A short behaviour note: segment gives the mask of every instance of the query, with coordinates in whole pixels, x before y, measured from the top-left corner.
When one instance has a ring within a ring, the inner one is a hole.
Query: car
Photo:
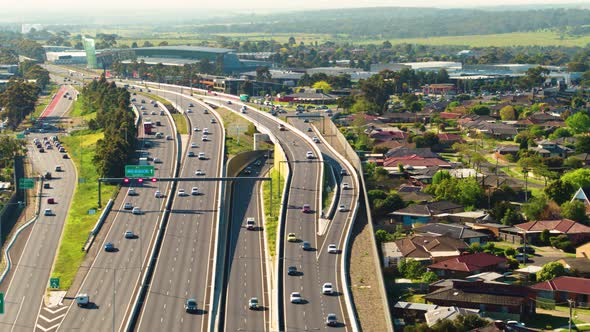
[[[230,105],[232,104],[232,101],[231,100],[227,100],[226,103]]]
[[[204,171],[200,169],[198,169],[195,171],[195,175],[197,176],[201,176],[205,175]]]
[[[204,109],[203,112],[203,114],[209,114],[208,109]]]
[[[340,171],[340,175],[343,176],[344,176],[348,175],[346,169],[341,169]]]
[[[519,253],[523,253],[526,252],[528,254],[535,254],[535,249],[533,247],[527,246],[526,247],[522,246],[520,247],[518,247],[517,250]]]
[[[50,145],[52,144],[47,144],[46,147],[47,150],[51,150],[54,148]]]
[[[297,267],[295,266],[288,266],[287,270],[287,274],[291,276],[297,275],[298,274]]]
[[[43,188],[46,189],[50,189],[51,188],[50,183],[47,183],[47,182],[43,184]]]
[[[44,153],[46,151],[42,148],[38,148],[40,149],[38,150],[40,153]]]
[[[302,212],[304,213],[308,213],[311,212],[311,208],[309,204],[303,204],[302,208]]]
[[[64,147],[60,147],[59,150],[60,153],[65,153],[66,151]]]
[[[200,130],[200,128],[198,127],[194,127],[193,129],[195,132],[199,132]]]
[[[304,121],[304,123],[309,123],[309,119],[305,118]]]
[[[210,123],[215,124],[216,123],[216,119],[215,118],[211,118]]]
[[[306,154],[306,158],[309,159],[314,159],[314,156],[312,151],[307,151]]]
[[[138,195],[137,191],[133,188],[130,188],[127,193],[130,196],[136,196]]]
[[[184,189],[179,189],[178,192],[178,196],[186,196],[186,193]]]
[[[166,138],[166,140],[173,140],[173,137],[171,135],[167,135]]]
[[[328,247],[328,253],[333,254],[337,254],[338,252],[337,246],[334,244],[329,244]]]
[[[311,127],[308,127],[307,130],[307,132],[312,132],[313,131]]]
[[[200,194],[198,188],[199,187],[192,187],[191,190],[191,195],[198,195]]]
[[[206,158],[205,153],[203,152],[199,152],[198,159],[203,160],[207,159]]]
[[[189,157],[194,157],[195,155],[195,153],[193,151],[189,151],[187,155]]]
[[[160,111],[159,114],[160,116],[164,116],[165,114],[165,112],[164,111]]]
[[[163,196],[161,192],[160,191],[156,191],[154,195],[156,199],[157,198],[162,198]]]
[[[351,188],[349,184],[350,183],[343,183],[342,185],[342,189],[344,190],[348,190],[351,189]]]
[[[194,298],[190,298],[188,299],[187,299],[184,305],[185,311],[188,312],[195,312],[197,309],[197,302]]]
[[[262,165],[262,161],[260,160],[256,160],[255,164],[254,162],[255,166],[261,166]]]
[[[124,237],[127,239],[132,239],[136,236],[135,235],[132,231],[129,230],[124,233]]]
[[[203,128],[203,133],[204,135],[208,135],[209,133],[208,128]]]
[[[316,143],[320,143],[320,141],[318,137],[314,136],[315,137],[312,137],[313,142]]]
[[[189,107],[194,107],[194,104],[193,103],[189,103],[188,106]]]
[[[246,106],[243,106],[240,111],[242,111],[240,112],[245,114],[246,112]]]
[[[289,233],[287,237],[287,241],[290,242],[296,242],[297,240],[297,238],[295,234],[293,233]]]
[[[249,166],[244,169],[244,174],[251,174],[252,172],[251,166],[250,168]]]
[[[326,317],[326,325],[332,327],[333,327],[337,325],[337,319],[336,314],[332,313],[329,313]]]
[[[142,115],[147,115],[147,111],[145,111],[145,106],[141,106],[140,109],[141,111],[142,109]]]
[[[307,251],[311,250],[312,249],[310,243],[308,241],[304,241],[301,246],[302,250]]]
[[[58,172],[62,172],[62,167],[58,165],[55,166],[55,171]]]
[[[154,116],[158,114],[154,111],[153,112],[152,110],[151,115],[155,115]]]
[[[300,293],[298,292],[292,292],[290,295],[290,302],[298,304],[303,302],[303,300]]]
[[[128,202],[127,201],[124,205],[124,209],[127,210],[132,210],[133,208],[133,207],[132,203]]]
[[[346,212],[347,210],[346,206],[342,204],[343,205],[339,205],[338,211],[341,212]]]
[[[532,260],[528,257],[530,257],[528,253],[525,261],[525,254],[523,253],[519,253],[514,256],[517,261],[521,263],[531,262]]]
[[[201,139],[204,143],[205,142],[209,140],[207,135],[203,135]]]
[[[255,222],[255,218],[251,217],[248,217],[246,221],[246,228],[249,230],[254,230],[255,228],[256,223]]]
[[[153,159],[153,162],[156,163],[162,163],[162,160],[161,159],[156,157],[156,158]]]
[[[115,247],[113,243],[111,242],[106,242],[104,246],[104,250],[107,252],[111,252],[115,251]]]
[[[191,143],[190,147],[193,148],[198,148],[198,145],[197,144],[193,142],[194,143]]]
[[[187,109],[187,113],[193,113],[192,109]]]
[[[47,216],[53,216],[53,211],[50,209],[45,209],[44,211],[44,215]]]
[[[278,127],[280,131],[285,131],[286,129],[284,125],[283,124],[279,124]]]
[[[251,310],[257,310],[259,309],[259,305],[258,298],[254,297],[252,297],[251,299],[250,297],[248,304],[248,308]]]
[[[327,295],[332,295],[333,293],[333,287],[332,283],[327,282],[323,284],[322,289],[322,294]]]
[[[138,207],[134,207],[132,210],[132,214],[137,215],[141,215],[142,213],[141,209]]]
[[[63,154],[62,157],[64,159],[69,159],[69,156],[67,154]]]

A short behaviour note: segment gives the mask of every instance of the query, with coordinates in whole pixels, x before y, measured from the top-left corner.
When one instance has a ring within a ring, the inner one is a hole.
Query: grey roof
[[[190,51],[201,52],[218,53],[225,53],[232,52],[236,51],[232,49],[220,48],[215,48],[198,46],[178,45],[173,45],[169,46],[144,47],[135,48],[132,50],[167,50]]]
[[[471,238],[486,237],[487,235],[483,233],[475,231],[466,226],[453,224],[433,223],[418,227],[413,230],[420,233],[425,233],[439,235],[445,235],[457,239],[466,239]]]
[[[430,148],[415,148],[399,147],[397,148],[391,149],[384,155],[388,158],[393,157],[401,157],[405,156],[416,155],[423,158],[438,158],[439,156],[436,152],[432,152]]]
[[[393,212],[392,214],[397,215],[405,215],[426,216],[430,216],[441,213],[447,212],[451,212],[456,209],[462,208],[464,206],[448,201],[438,201],[434,202],[429,202],[417,204],[412,204],[406,207]]]

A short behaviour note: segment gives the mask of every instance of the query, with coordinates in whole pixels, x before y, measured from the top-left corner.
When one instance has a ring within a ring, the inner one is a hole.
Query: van
[[[255,219],[252,217],[248,217],[246,222],[246,226],[248,230],[254,230],[255,226]]]
[[[76,303],[79,307],[87,307],[90,303],[88,294],[83,293],[79,293],[81,294],[76,295],[75,299]]]
[[[62,171],[62,167],[58,165],[56,166],[55,167],[55,171],[57,172],[61,172]]]

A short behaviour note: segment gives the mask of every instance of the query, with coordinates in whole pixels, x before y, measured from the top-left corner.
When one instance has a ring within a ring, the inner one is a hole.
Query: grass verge
[[[48,94],[43,96],[39,98],[39,101],[35,107],[35,110],[32,115],[34,118],[38,118],[52,100],[53,95],[58,92],[59,86],[59,85],[52,83],[50,83],[47,87]]]
[[[334,187],[335,189],[334,176],[334,171],[331,165],[324,163],[324,187],[322,207],[322,211],[326,211],[326,210],[330,205],[335,194]]]
[[[186,119],[184,115],[180,113],[171,113],[173,119],[176,125],[179,134],[183,135],[187,135],[188,133],[188,125]]]
[[[79,178],[65,224],[63,234],[52,275],[52,277],[60,278],[60,288],[65,290],[70,287],[78,269],[84,258],[85,254],[82,248],[86,241],[89,233],[97,221],[98,213],[94,215],[88,215],[88,209],[97,209],[98,192],[97,183],[98,175],[92,160],[95,154],[96,142],[103,137],[103,133],[87,130],[73,132],[68,136],[62,137],[61,140],[68,151],[76,167]],[[117,186],[103,185],[102,190],[103,197],[111,197],[117,190]]]
[[[270,177],[272,178],[272,182],[268,183],[263,183],[263,195],[265,219],[265,231],[267,235],[268,247],[270,251],[270,255],[274,257],[275,253],[278,223],[278,220],[282,198],[283,191],[281,186],[284,185],[285,181],[284,177],[281,173],[280,180],[278,170],[272,169],[270,172]],[[271,184],[272,186],[272,212],[270,203],[271,198]]]
[[[253,135],[256,131],[253,124],[249,121],[234,113],[222,107],[220,107],[215,110],[221,116],[226,132],[226,150],[229,158],[239,153],[253,150]]]

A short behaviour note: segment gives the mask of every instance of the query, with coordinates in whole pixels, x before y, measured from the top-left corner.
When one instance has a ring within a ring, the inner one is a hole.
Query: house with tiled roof
[[[460,143],[464,141],[462,137],[460,135],[451,133],[439,133],[437,136],[439,139],[440,144],[451,147],[454,143]]]
[[[569,219],[560,219],[558,220],[546,220],[532,221],[515,225],[513,226],[522,233],[526,232],[527,238],[532,241],[537,240],[540,235],[544,230],[548,230],[551,236],[555,236],[565,234],[575,244],[581,243],[590,240],[590,227]],[[511,228],[501,229],[501,233],[512,230]]]
[[[573,150],[569,148],[552,141],[548,140],[543,140],[537,143],[538,145],[534,147],[529,147],[529,150],[535,152],[540,156],[544,158],[553,157],[557,157],[566,158],[569,154],[573,153]]]
[[[395,157],[391,157],[385,158],[382,166],[386,168],[391,167],[399,167],[401,164],[405,169],[410,169],[425,168],[434,167],[451,168],[452,165],[450,163],[439,158],[427,158],[421,157],[417,155],[408,155],[410,156]]]
[[[488,237],[486,233],[476,231],[467,226],[460,224],[434,223],[431,223],[414,228],[414,232],[418,234],[440,236],[448,236],[452,238],[464,241],[468,244],[477,243],[484,243]],[[444,212],[435,215],[435,218],[446,218],[449,214],[453,214],[453,212]]]
[[[439,114],[439,117],[442,119],[448,120],[451,119],[457,119],[461,117],[462,115],[461,113],[443,112]]]
[[[382,243],[382,249],[384,262],[384,266],[394,266],[398,264],[401,259],[413,259],[421,262],[426,265],[454,257],[460,256],[468,247],[463,241],[444,236],[422,236],[414,235],[391,242],[386,242]]]
[[[412,204],[389,214],[397,221],[402,223],[406,227],[413,227],[419,224],[425,224],[433,221],[433,216],[438,214],[460,212],[464,210],[464,206],[447,201],[440,201],[436,202],[427,202],[416,204]]]
[[[462,279],[474,274],[483,273],[481,272],[504,271],[506,268],[507,259],[503,257],[499,257],[491,254],[482,252],[468,255],[464,255],[446,260],[435,263],[428,266],[428,269],[434,272],[441,278],[457,278]]]
[[[582,302],[586,307],[590,301],[590,279],[566,276],[561,276],[549,281],[541,282],[530,287],[537,292],[537,297],[551,299],[557,302],[564,302],[568,300],[574,300],[578,306]]]
[[[426,301],[439,306],[455,306],[465,308],[479,309],[482,316],[487,317],[515,320],[521,320],[535,314],[536,308],[535,300],[536,296],[535,292],[527,287],[522,286],[491,282],[475,281],[451,280],[450,285],[432,290],[424,298]]]

